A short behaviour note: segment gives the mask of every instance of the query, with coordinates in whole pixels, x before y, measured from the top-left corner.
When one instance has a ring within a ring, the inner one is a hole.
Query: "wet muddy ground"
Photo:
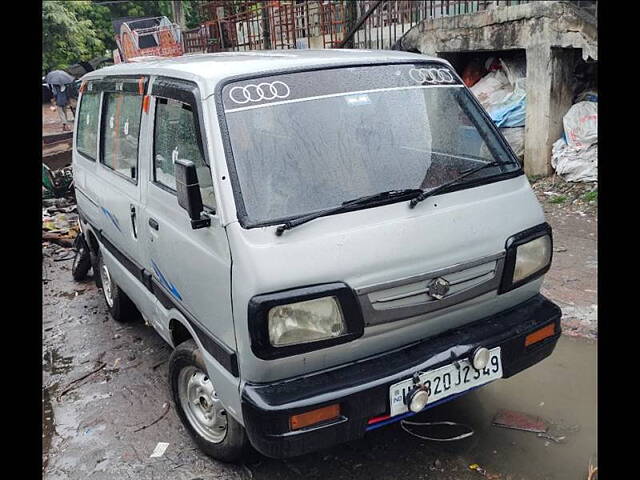
[[[128,324],[117,324],[108,315],[103,298],[92,281],[73,282],[70,271],[71,261],[55,261],[46,247],[43,263],[43,471],[45,479],[296,479],[300,478],[335,479],[476,479],[484,476],[468,466],[476,464],[485,471],[484,478],[508,480],[586,479],[589,460],[596,461],[597,388],[597,326],[595,321],[596,283],[595,218],[554,211],[555,206],[545,205],[547,216],[555,231],[555,248],[567,250],[554,252],[554,265],[545,282],[545,292],[565,309],[565,331],[578,337],[563,336],[552,357],[510,379],[498,381],[458,399],[414,417],[416,421],[450,420],[470,426],[476,432],[471,438],[443,444],[410,437],[398,424],[372,431],[362,439],[324,451],[284,461],[268,459],[256,453],[248,457],[245,465],[227,465],[210,459],[199,452],[180,423],[170,401],[167,380],[167,362],[171,348],[142,320]],[[490,423],[499,409],[505,408],[537,415],[550,422],[552,435],[566,437],[561,444],[529,432],[494,427]],[[163,457],[149,458],[158,442],[170,443]],[[454,431],[416,430],[426,436],[449,435]]]

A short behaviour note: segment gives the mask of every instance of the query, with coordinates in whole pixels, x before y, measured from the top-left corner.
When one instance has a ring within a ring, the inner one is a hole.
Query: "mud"
[[[550,298],[562,308],[564,334],[593,339],[597,339],[597,271],[598,259],[597,250],[598,220],[596,212],[568,205],[559,205],[551,203],[545,195],[537,195],[543,206],[547,220],[553,228],[554,246],[552,267],[545,277],[542,293]]]
[[[243,465],[229,465],[212,460],[199,452],[181,424],[168,395],[167,372],[170,347],[142,320],[128,324],[117,324],[108,315],[103,298],[92,281],[73,282],[70,271],[71,261],[57,262],[46,253],[43,262],[43,472],[46,479],[284,479],[310,478],[355,480],[377,478],[481,479],[479,471],[468,468],[476,463],[488,478],[508,480],[585,479],[590,458],[597,458],[596,433],[597,418],[596,381],[597,342],[586,338],[562,337],[552,357],[510,379],[498,381],[465,396],[414,417],[416,421],[451,420],[470,426],[476,432],[471,438],[449,443],[428,442],[411,437],[397,424],[370,432],[363,439],[305,456],[284,461],[269,459],[253,452]],[[545,293],[564,307],[566,332],[595,336],[597,325],[590,320],[586,330],[580,312],[596,302],[596,281],[595,224],[578,215],[574,217],[550,211],[546,214],[555,229],[556,247],[566,247],[566,251],[554,253],[554,265],[545,282]],[[510,409],[540,416],[552,424],[549,434],[555,438],[566,437],[560,443],[530,433],[491,426],[491,421],[499,409]],[[163,457],[149,458],[158,442],[170,443]],[[416,429],[426,436],[447,435],[459,432]],[[573,331],[566,327],[577,321],[581,327]]]

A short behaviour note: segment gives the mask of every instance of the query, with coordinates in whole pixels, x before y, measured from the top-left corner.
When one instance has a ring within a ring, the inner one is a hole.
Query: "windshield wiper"
[[[507,162],[493,161],[471,169],[462,171],[461,175],[448,182],[445,183],[429,191],[423,191],[410,201],[410,208],[413,208],[420,202],[431,196],[438,194],[445,190],[449,187],[459,182],[463,179],[486,168],[488,168],[506,164]]]
[[[387,191],[365,196],[358,197],[354,199],[343,202],[341,205],[323,210],[307,215],[302,216],[286,222],[276,228],[276,235],[280,236],[284,231],[318,218],[332,214],[347,211],[352,207],[358,205],[364,205],[389,198],[402,197],[421,194],[424,191],[420,189],[402,189]]]

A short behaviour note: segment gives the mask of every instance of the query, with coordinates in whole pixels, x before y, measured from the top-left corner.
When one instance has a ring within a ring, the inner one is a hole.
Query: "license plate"
[[[419,373],[420,382],[426,387],[429,394],[427,405],[487,383],[503,376],[501,361],[500,346],[490,350],[490,357],[489,362],[485,368],[478,371],[471,364],[468,359],[462,359],[457,362],[459,367],[458,369],[454,363],[426,372]],[[409,411],[407,401],[408,394],[414,389],[414,379],[407,379],[392,385],[389,392],[390,400],[390,413],[392,417]]]

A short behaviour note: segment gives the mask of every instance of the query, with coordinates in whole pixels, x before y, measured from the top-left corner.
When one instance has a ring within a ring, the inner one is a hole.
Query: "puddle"
[[[43,370],[51,374],[60,374],[68,372],[72,369],[73,357],[71,356],[66,357],[59,354],[57,349],[51,349],[44,353],[43,360]]]

